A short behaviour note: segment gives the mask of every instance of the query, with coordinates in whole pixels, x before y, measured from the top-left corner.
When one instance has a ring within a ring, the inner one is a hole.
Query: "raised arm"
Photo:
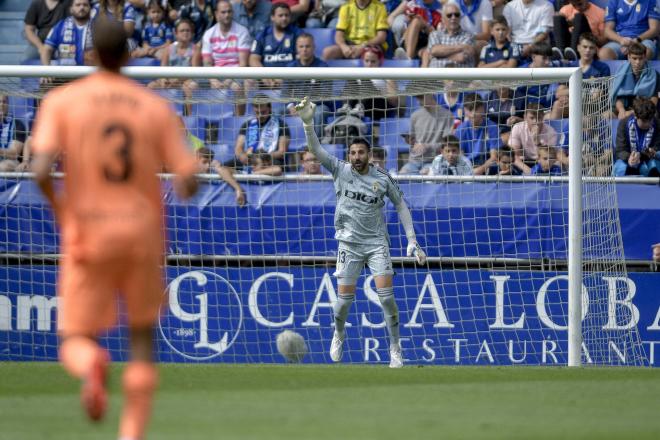
[[[331,155],[321,147],[319,140],[314,129],[314,123],[313,118],[316,105],[309,100],[306,96],[295,108],[298,115],[302,119],[308,148],[320,162],[325,167],[333,173],[336,168],[338,159]]]

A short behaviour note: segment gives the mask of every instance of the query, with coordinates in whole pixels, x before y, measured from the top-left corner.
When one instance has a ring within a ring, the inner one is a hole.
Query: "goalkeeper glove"
[[[409,241],[407,248],[407,257],[415,256],[416,260],[419,265],[424,265],[426,262],[426,254],[415,240]]]
[[[309,125],[313,124],[314,111],[316,106],[313,102],[309,101],[309,97],[305,97],[300,103],[295,106],[297,113],[302,120],[304,124]]]

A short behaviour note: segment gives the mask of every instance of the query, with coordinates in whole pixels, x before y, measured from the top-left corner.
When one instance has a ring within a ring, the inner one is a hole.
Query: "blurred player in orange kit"
[[[126,35],[120,22],[98,18],[93,29],[94,50],[100,71],[50,92],[42,102],[35,125],[33,141],[35,179],[52,206],[61,230],[62,255],[58,286],[58,330],[61,342],[58,355],[64,367],[71,375],[82,380],[81,397],[82,405],[92,420],[101,420],[107,407],[106,378],[109,360],[109,353],[97,343],[98,334],[116,323],[119,297],[125,305],[130,335],[130,359],[123,372],[122,383],[125,400],[120,420],[119,435],[120,440],[138,440],[143,438],[150,414],[152,399],[158,383],[158,373],[153,361],[153,334],[164,290],[161,268],[164,250],[163,215],[160,181],[156,174],[164,168],[178,175],[174,183],[177,193],[186,199],[197,191],[197,182],[194,175],[198,169],[195,157],[188,151],[175,115],[164,100],[120,74],[120,69],[128,59]],[[65,172],[63,191],[55,191],[49,173],[61,154]]]

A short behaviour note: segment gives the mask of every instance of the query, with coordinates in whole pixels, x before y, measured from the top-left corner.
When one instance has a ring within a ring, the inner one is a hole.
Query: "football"
[[[285,330],[278,334],[276,339],[276,343],[278,351],[287,361],[297,363],[302,361],[308,350],[306,343],[302,335],[294,331],[289,330]]]

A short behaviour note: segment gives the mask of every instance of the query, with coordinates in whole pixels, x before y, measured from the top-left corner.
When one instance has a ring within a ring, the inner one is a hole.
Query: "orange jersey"
[[[110,72],[98,72],[52,91],[42,102],[36,119],[32,144],[36,153],[63,153],[65,176],[62,204],[61,227],[63,252],[86,260],[97,261],[138,258],[163,252],[161,184],[156,174],[164,169],[180,175],[188,175],[197,172],[196,160],[187,148],[175,114],[165,100],[129,79]]]

